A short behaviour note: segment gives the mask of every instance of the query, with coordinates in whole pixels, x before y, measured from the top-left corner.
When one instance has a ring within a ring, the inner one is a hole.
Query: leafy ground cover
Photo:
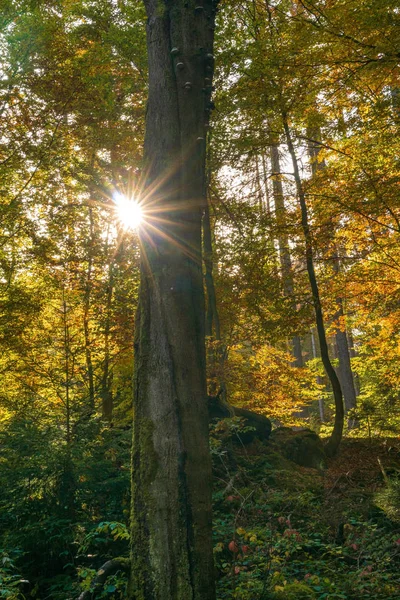
[[[211,446],[214,469],[214,545],[218,600],[384,599],[397,600],[400,595],[400,442],[394,438],[380,439],[348,438],[343,441],[340,454],[327,462],[327,469],[305,468],[284,457],[278,436],[267,442],[254,441],[246,444],[253,433],[238,418],[222,420],[212,428]],[[84,591],[91,592],[97,569],[107,561],[116,557],[128,556],[129,546],[127,499],[121,504],[121,489],[126,495],[129,484],[129,454],[125,446],[128,432],[113,432],[113,453],[104,453],[98,440],[85,460],[85,470],[76,466],[78,486],[73,512],[63,517],[64,506],[53,499],[54,490],[50,489],[47,496],[31,490],[41,482],[30,479],[30,495],[21,494],[25,485],[28,465],[12,479],[4,478],[0,565],[0,597],[9,600],[76,600]],[[97,586],[93,598],[123,599],[126,595],[126,573],[117,570],[108,578],[104,586]],[[96,505],[89,504],[90,491],[96,496]],[[50,478],[46,471],[43,485]]]
[[[398,599],[400,595],[400,530],[395,506],[399,504],[399,489],[395,475],[400,472],[399,444],[390,439],[370,442],[363,439],[346,439],[338,457],[329,461],[327,469],[322,471],[299,466],[281,456],[271,443],[242,446],[238,443],[221,443],[213,450],[216,481],[214,494],[215,512],[215,553],[218,572],[218,598],[243,600],[292,599]]]

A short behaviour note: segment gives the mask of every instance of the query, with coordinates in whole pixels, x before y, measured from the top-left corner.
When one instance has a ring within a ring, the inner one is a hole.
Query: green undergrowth
[[[241,419],[233,418],[215,424],[210,432],[214,477],[214,550],[217,585],[217,600],[293,600],[297,599],[398,600],[400,596],[400,444],[391,440],[345,439],[338,457],[329,461],[325,470],[302,467],[289,459],[280,435],[273,435],[269,442],[249,441],[253,431]],[[65,460],[55,453],[48,437],[38,445],[45,459],[43,471],[38,470],[35,456],[30,457],[29,451],[36,439],[36,431],[24,428],[25,435],[16,446],[11,437],[2,437],[4,451],[0,462],[0,481],[2,488],[0,503],[0,597],[9,600],[76,600],[82,591],[88,591],[93,598],[125,599],[127,574],[118,570],[101,586],[93,587],[96,571],[108,560],[129,555],[129,454],[130,432],[98,424],[98,428],[76,448],[72,473],[74,485],[73,504],[64,502]],[[294,432],[284,431],[288,442],[293,441]]]
[[[400,596],[400,527],[394,518],[400,509],[399,483],[382,473],[382,461],[393,464],[393,454],[389,457],[386,446],[379,442],[372,446],[364,440],[344,440],[339,458],[330,461],[325,471],[301,467],[283,457],[273,443],[255,441],[247,446],[241,445],[236,431],[230,439],[222,439],[216,430],[212,445],[215,480],[214,491],[214,549],[217,572],[217,600],[233,599],[242,600],[340,599],[359,600],[363,598],[397,600]],[[395,463],[400,464],[400,454],[395,450]],[[381,467],[377,461],[382,456]]]

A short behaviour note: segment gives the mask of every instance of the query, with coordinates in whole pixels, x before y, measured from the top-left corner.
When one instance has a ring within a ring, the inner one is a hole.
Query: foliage
[[[17,563],[30,583],[31,594],[34,588],[42,593],[45,589],[49,597],[62,600],[76,584],[76,570],[88,563],[98,568],[111,555],[127,553],[127,538],[126,527],[123,522],[129,513],[129,457],[130,437],[129,432],[108,427],[100,422],[80,427],[80,436],[71,447],[72,457],[68,456],[62,437],[45,422],[29,423],[26,418],[10,421],[7,428],[2,432],[2,459],[0,463],[0,481],[2,486],[1,515],[2,544],[10,552],[18,547]],[[104,515],[119,521],[94,525]]]
[[[395,522],[400,522],[400,484],[399,473],[396,473],[397,477],[392,480],[388,480],[385,487],[377,493],[375,500],[377,505],[387,514],[388,518]],[[400,542],[398,539],[398,543],[400,546]]]
[[[8,552],[0,551],[0,597],[9,600],[22,600],[23,597],[20,591],[21,585],[29,582],[22,580],[15,565],[15,559],[19,558],[20,553],[18,551],[14,551],[11,556]]]
[[[248,600],[303,598],[327,599],[396,598],[398,594],[399,533],[385,517],[374,509],[374,491],[366,486],[366,480],[359,480],[359,489],[352,488],[351,480],[341,491],[350,499],[338,501],[334,490],[337,483],[337,471],[324,483],[324,477],[312,469],[298,467],[273,453],[268,445],[233,451],[225,446],[225,454],[214,456],[214,467],[217,478],[214,493],[215,513],[214,552],[219,573],[218,586],[218,598]],[[342,465],[354,473],[357,469],[357,458],[353,453],[355,448],[348,448]],[[362,450],[369,454],[372,461],[376,448]],[[379,468],[375,460],[375,480],[379,475]],[[289,470],[289,478],[278,475]]]
[[[308,367],[300,368],[292,366],[292,358],[288,353],[270,345],[253,348],[250,342],[244,342],[229,349],[225,370],[225,374],[230,385],[229,390],[232,405],[245,406],[257,412],[263,413],[279,422],[290,424],[296,419],[293,415],[303,407],[318,399],[322,387],[316,381],[315,372]]]

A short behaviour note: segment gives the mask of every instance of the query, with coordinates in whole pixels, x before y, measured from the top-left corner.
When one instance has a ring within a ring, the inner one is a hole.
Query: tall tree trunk
[[[357,352],[355,348],[352,329],[350,328],[346,330],[347,336],[348,346],[350,357],[350,358],[354,358],[357,356]],[[358,376],[356,373],[352,372],[356,396],[360,396],[360,388]]]
[[[208,347],[207,357],[208,375],[211,379],[213,385],[211,390],[209,390],[210,395],[214,395],[218,393],[221,399],[226,401],[226,384],[224,375],[225,349],[222,344],[221,331],[217,299],[214,281],[214,268],[213,253],[212,234],[210,214],[211,182],[211,170],[210,161],[208,157],[207,161],[208,167],[204,195],[204,211],[202,223],[203,241],[203,255],[205,275],[206,307],[206,322],[205,335],[210,338],[211,342]],[[210,140],[210,134],[207,139]],[[215,389],[217,385],[219,389]]]
[[[325,410],[323,398],[319,398],[318,401],[319,411],[320,415],[320,419],[322,423],[325,422]],[[312,328],[311,327],[310,333],[311,337],[311,341],[312,355],[314,359],[317,357],[317,353],[316,348],[314,332]],[[317,384],[321,385],[322,383],[322,378],[319,376],[316,377]]]
[[[65,398],[65,411],[66,419],[65,426],[66,430],[64,463],[59,482],[59,502],[63,504],[66,508],[68,517],[73,518],[74,510],[74,494],[75,490],[72,455],[72,418],[71,395],[71,380],[73,372],[73,367],[71,364],[71,358],[70,335],[68,314],[69,308],[66,301],[65,292],[63,287],[62,296],[62,315],[63,337],[64,363],[64,376]]]
[[[264,194],[262,185],[262,181],[260,171],[259,161],[259,157],[257,154],[255,157],[256,183],[256,191],[258,202],[258,206],[260,215],[262,215],[264,211]]]
[[[313,250],[313,246],[308,216],[308,212],[305,195],[299,172],[298,163],[292,140],[291,134],[286,113],[282,110],[282,119],[288,148],[292,161],[296,186],[301,210],[301,221],[305,245],[306,263],[308,275],[312,292],[312,297],[320,346],[321,356],[324,367],[332,386],[335,404],[335,418],[333,431],[326,446],[326,451],[329,456],[334,456],[337,452],[343,435],[344,415],[343,396],[339,380],[330,360],[329,355],[324,323],[322,308],[314,266]]]
[[[268,181],[267,162],[267,158],[265,152],[263,152],[262,155],[262,162],[263,176],[265,193],[266,209],[267,214],[270,215],[271,209],[270,195],[270,191]]]
[[[100,390],[102,415],[106,420],[111,421],[113,412],[113,398],[111,386],[112,373],[110,369],[110,342],[111,320],[111,313],[114,285],[114,256],[111,256],[108,268],[108,276],[106,292],[105,318],[104,329],[104,357],[102,367],[102,372],[100,382]]]
[[[220,323],[213,272],[213,253],[211,227],[208,199],[206,196],[203,220],[203,248],[205,271],[206,303],[206,326],[205,333],[211,340],[210,350],[207,354],[208,364],[208,375],[211,376],[211,380],[218,384],[218,389],[211,389],[209,394],[214,395],[218,392],[222,400],[226,400],[226,384],[224,375],[225,349],[222,344]]]
[[[86,276],[83,310],[83,323],[84,329],[85,351],[86,364],[89,392],[89,410],[92,414],[95,408],[95,397],[94,374],[91,345],[90,319],[91,296],[93,284],[92,280],[93,260],[94,233],[93,214],[92,208],[89,208],[89,215],[90,235],[88,251],[88,264]]]
[[[284,198],[282,182],[280,177],[281,173],[279,154],[279,149],[277,144],[273,144],[270,148],[271,166],[273,177],[273,194],[275,209],[276,220],[278,228],[278,242],[283,284],[283,289],[285,296],[292,297],[294,302],[294,284],[288,236],[285,231],[286,223],[286,211],[284,203]],[[294,366],[299,367],[303,367],[303,361],[301,339],[299,335],[292,336],[292,351],[295,359]]]
[[[343,302],[343,298],[339,297],[335,299],[338,307],[334,320],[339,322],[335,332],[335,339],[339,363],[338,374],[343,394],[345,411],[347,412],[356,407],[357,398],[351,366],[350,355],[346,330],[343,330],[343,319],[344,315]],[[319,170],[323,170],[326,166],[325,161],[319,161],[320,147],[320,143],[321,135],[319,127],[315,126],[313,128],[309,127],[307,131],[308,142],[308,151],[310,159],[312,174],[316,175]],[[340,274],[340,262],[336,248],[333,254],[333,268],[336,275]],[[348,423],[348,427],[353,427],[357,424],[352,418]]]
[[[339,362],[338,374],[343,393],[345,412],[348,412],[355,408],[357,403],[357,398],[353,375],[351,365],[349,348],[347,335],[344,327],[344,316],[343,299],[339,297],[335,300],[338,307],[334,319],[337,324],[335,332],[335,338]],[[340,265],[338,255],[334,256],[334,272],[339,275]],[[349,428],[355,427],[358,423],[352,417],[348,422]]]
[[[213,254],[211,228],[209,209],[208,202],[206,201],[203,218],[203,243],[204,253],[205,279],[207,298],[206,323],[206,336],[212,336],[213,332],[216,340],[220,341],[221,339],[220,325],[213,274]]]
[[[132,564],[129,597],[136,600],[214,600],[215,594],[211,531],[211,464],[208,446],[204,329],[205,318],[201,250],[201,219],[204,206],[205,152],[205,112],[210,99],[213,68],[213,28],[216,3],[206,0],[196,7],[183,0],[144,0],[148,18],[147,29],[149,71],[149,95],[145,137],[146,195],[144,202],[148,217],[140,232],[142,258],[139,303],[135,333],[134,418],[132,469]]]

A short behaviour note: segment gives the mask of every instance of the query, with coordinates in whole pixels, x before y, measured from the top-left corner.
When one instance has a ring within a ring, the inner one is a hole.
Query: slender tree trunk
[[[356,407],[357,399],[350,359],[350,355],[346,330],[343,326],[344,316],[343,301],[340,296],[336,301],[338,308],[333,320],[337,323],[335,334],[335,338],[339,362],[338,374],[343,393],[345,412],[348,412]],[[337,275],[340,269],[339,258],[335,255],[334,262],[334,270]],[[357,424],[353,417],[348,422],[349,428],[355,427]]]
[[[273,175],[273,195],[274,199],[276,220],[278,228],[278,238],[279,254],[281,266],[284,295],[294,299],[294,285],[289,243],[288,237],[285,231],[286,224],[286,211],[284,203],[284,198],[282,182],[280,178],[281,171],[278,145],[275,144],[270,147],[271,167]],[[292,352],[295,359],[294,366],[299,367],[303,367],[303,361],[301,339],[299,335],[292,336]]]
[[[89,408],[90,412],[93,412],[95,408],[95,397],[94,374],[91,345],[90,324],[90,309],[91,303],[92,281],[93,257],[94,234],[93,217],[92,209],[89,207],[89,213],[90,235],[88,253],[88,264],[86,277],[83,312],[83,320],[84,332],[86,365],[89,390]]]
[[[68,307],[65,298],[65,293],[63,289],[62,313],[63,317],[63,335],[64,357],[64,368],[65,366],[64,375],[65,398],[66,420],[66,443],[68,452],[70,452],[71,438],[71,414],[70,391],[70,349],[69,328],[67,312],[68,312]]]
[[[113,398],[111,386],[111,382],[112,374],[110,368],[110,342],[111,320],[111,312],[114,287],[114,257],[111,257],[108,269],[108,274],[106,294],[105,316],[104,331],[104,355],[100,385],[100,392],[102,407],[102,417],[109,421],[112,421],[113,405]]]
[[[213,254],[211,228],[209,209],[208,202],[206,201],[203,218],[203,243],[204,253],[205,279],[207,298],[206,323],[206,336],[212,336],[214,330],[215,339],[219,341],[221,340],[220,324],[218,310],[213,274]]]
[[[338,374],[343,394],[345,411],[347,412],[356,407],[357,398],[351,366],[349,349],[346,331],[342,329],[343,323],[336,327],[335,335],[335,339],[339,363]],[[318,143],[321,138],[319,127],[316,127],[307,129],[307,137],[309,138],[308,149],[311,164],[312,174],[316,175],[318,171],[323,170],[326,166],[325,161],[319,161],[320,146]],[[338,309],[333,321],[343,321],[344,314],[343,305],[343,299],[339,296],[336,300]],[[335,249],[333,259],[333,268],[336,275],[339,275],[340,269],[340,260]],[[354,427],[356,423],[353,419],[348,422],[349,427]]]
[[[60,503],[67,508],[67,516],[73,519],[74,509],[74,494],[75,488],[72,457],[72,447],[71,396],[71,378],[73,371],[73,365],[71,368],[71,361],[70,334],[68,316],[68,312],[69,308],[66,301],[64,288],[63,290],[62,301],[62,315],[63,335],[64,357],[64,375],[65,397],[66,425],[66,440],[63,471],[61,477],[59,488],[59,499]]]
[[[214,395],[218,393],[221,400],[226,402],[226,384],[224,374],[224,368],[226,355],[224,347],[222,343],[221,331],[217,299],[214,281],[214,267],[213,254],[212,233],[210,215],[210,193],[211,171],[210,164],[208,168],[204,196],[204,211],[202,223],[203,241],[203,254],[205,274],[206,306],[206,327],[205,332],[206,336],[210,338],[211,342],[208,349],[207,356],[208,375],[211,379],[214,388],[218,385],[218,389],[214,389],[209,390],[210,394]]]
[[[208,373],[212,381],[218,383],[218,390],[211,389],[211,395],[215,395],[218,391],[222,401],[226,400],[226,384],[224,375],[225,349],[222,343],[220,323],[213,272],[213,255],[211,227],[208,200],[206,196],[203,220],[203,248],[205,271],[206,297],[206,328],[205,333],[213,343],[207,355],[208,365]]]
[[[259,162],[259,157],[257,154],[255,157],[256,179],[256,190],[258,201],[258,206],[260,215],[262,215],[264,211],[264,194],[262,186],[262,182],[261,178]]]
[[[343,331],[339,326],[336,330],[335,335],[339,364],[338,374],[343,392],[345,407],[345,411],[347,412],[355,408],[357,403],[356,393],[354,383],[351,367],[346,331]],[[337,313],[338,317],[343,316],[343,309],[341,306]]]
[[[132,471],[132,565],[129,598],[137,600],[214,600],[215,594],[211,531],[211,464],[208,446],[208,421],[206,392],[204,329],[205,319],[201,247],[201,219],[204,206],[205,160],[205,112],[210,98],[213,67],[213,30],[215,3],[207,0],[197,6],[182,0],[144,0],[148,18],[147,31],[149,72],[149,97],[146,123],[145,160],[147,179],[145,205],[148,209],[148,217],[140,232],[142,256],[139,307],[135,332],[134,417]]]
[[[308,275],[312,292],[312,296],[321,353],[321,357],[324,367],[332,386],[335,404],[335,418],[333,431],[326,446],[327,455],[334,456],[337,452],[342,438],[344,421],[344,415],[343,396],[339,380],[330,360],[329,355],[324,323],[322,308],[314,266],[312,237],[309,224],[308,213],[304,190],[302,184],[296,155],[293,144],[286,114],[282,111],[282,117],[288,148],[292,161],[296,186],[300,204],[301,212],[301,221],[305,243],[306,261]]]
[[[324,161],[319,161],[318,159],[320,152],[320,146],[319,142],[321,138],[320,131],[320,127],[307,127],[308,146],[307,148],[311,167],[312,175],[316,175],[318,171],[324,169],[326,165]]]
[[[350,328],[346,330],[347,336],[348,346],[350,357],[350,358],[354,358],[358,355],[357,354],[354,344],[353,334],[351,328]],[[359,396],[360,392],[360,388],[358,376],[356,373],[352,372],[353,376],[354,385],[356,393],[356,396]]]
[[[264,183],[265,193],[266,207],[266,211],[268,215],[269,215],[271,211],[270,192],[268,181],[267,164],[267,160],[266,155],[263,151],[262,158],[263,177]]]
[[[321,423],[325,422],[325,409],[324,405],[323,398],[319,398],[318,401],[320,417]],[[311,337],[311,341],[312,355],[314,359],[317,357],[317,353],[316,349],[315,338],[313,329],[311,329],[310,332]],[[322,378],[319,376],[317,376],[316,380],[318,384],[322,384]]]

